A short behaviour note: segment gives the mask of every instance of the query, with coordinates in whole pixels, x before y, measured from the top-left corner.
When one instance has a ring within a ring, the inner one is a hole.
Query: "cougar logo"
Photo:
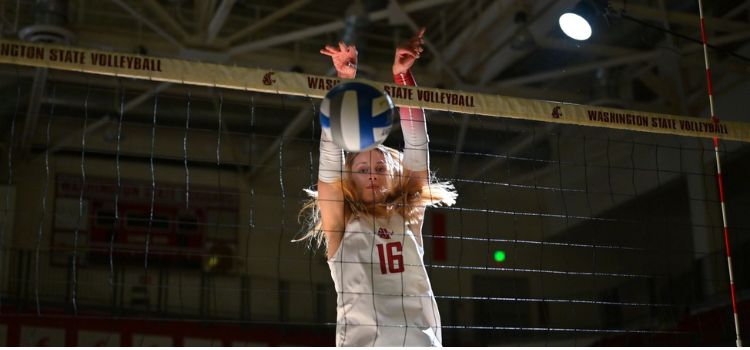
[[[276,73],[274,72],[268,72],[263,76],[262,83],[265,85],[271,85],[275,83],[277,81],[271,77]]]
[[[555,107],[554,107],[552,111],[551,116],[556,119],[560,118],[562,115],[561,110],[560,112],[561,107],[557,106]]]
[[[385,239],[390,239],[393,232],[381,227],[381,228],[378,229],[377,235],[382,238]]]

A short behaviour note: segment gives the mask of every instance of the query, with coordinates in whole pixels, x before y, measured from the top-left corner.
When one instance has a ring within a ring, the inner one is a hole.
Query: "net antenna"
[[[728,223],[722,171],[719,149],[719,140],[718,136],[713,136],[713,142],[714,154],[716,162],[716,175],[720,199],[724,241],[728,272],[730,293],[737,347],[742,347],[738,310],[737,306],[734,276],[729,235]],[[710,64],[708,53],[708,39],[706,31],[703,9],[703,0],[698,0],[698,4],[700,19],[700,24],[701,36],[703,47],[703,56],[705,64],[707,83],[707,92],[709,103],[711,120],[715,125],[719,125],[719,118],[716,114],[713,93]]]

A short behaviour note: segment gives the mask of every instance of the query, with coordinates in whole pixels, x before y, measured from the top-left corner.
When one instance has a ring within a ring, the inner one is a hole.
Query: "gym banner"
[[[0,63],[74,71],[86,73],[135,78],[164,82],[217,87],[231,89],[322,98],[329,89],[342,81],[336,78],[287,72],[145,56],[55,45],[40,44],[9,40],[0,40]],[[710,119],[574,104],[432,88],[401,86],[376,82],[370,82],[383,88],[393,99],[396,105],[401,106],[479,115],[630,130],[666,134],[709,138],[716,137],[727,140],[750,142],[750,123],[728,121],[714,122]]]

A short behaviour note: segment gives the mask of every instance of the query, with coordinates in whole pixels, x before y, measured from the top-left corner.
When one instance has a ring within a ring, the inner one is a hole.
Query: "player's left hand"
[[[422,27],[415,36],[398,46],[396,49],[395,57],[393,67],[393,74],[396,75],[405,73],[412,67],[414,63],[420,56],[424,50],[421,46],[425,43],[423,37],[426,29]]]

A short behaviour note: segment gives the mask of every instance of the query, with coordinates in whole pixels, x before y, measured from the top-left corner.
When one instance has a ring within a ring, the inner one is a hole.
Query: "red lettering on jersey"
[[[404,259],[402,254],[402,247],[401,242],[396,241],[385,244],[377,244],[381,274],[392,273],[400,273],[404,271]]]

